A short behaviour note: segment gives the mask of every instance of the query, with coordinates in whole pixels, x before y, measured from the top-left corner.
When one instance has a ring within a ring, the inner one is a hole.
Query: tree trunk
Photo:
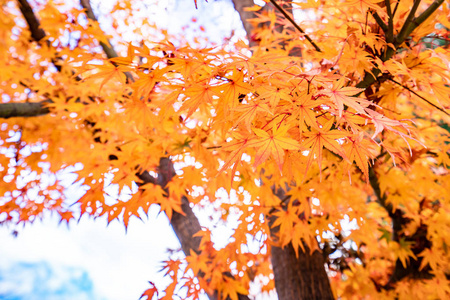
[[[334,299],[327,274],[324,267],[324,260],[323,255],[318,250],[309,255],[309,250],[305,244],[305,252],[298,248],[298,258],[291,243],[284,248],[272,247],[271,252],[271,258],[275,281],[276,290],[278,295],[278,299],[283,300],[318,299],[323,300],[330,299]]]
[[[272,246],[271,251],[271,259],[278,299],[283,300],[314,299],[322,299],[320,300],[334,299],[328,276],[325,269],[325,261],[321,252],[317,251],[311,254],[307,246],[304,244],[305,252],[298,248],[298,258],[291,243],[285,247],[281,248]],[[248,38],[250,46],[255,46],[256,42],[252,38],[253,25],[246,20],[257,16],[252,12],[245,11],[245,7],[251,7],[254,5],[253,0],[233,0],[234,6],[239,14]],[[292,14],[292,7],[283,1],[279,3],[287,13]],[[279,197],[284,198],[285,190],[279,190],[275,192]],[[276,228],[270,231],[273,237],[278,230]]]
[[[309,248],[304,242],[303,244],[305,251],[299,248],[297,257],[293,245],[290,243],[283,248],[271,246],[271,257],[272,267],[274,274],[275,285],[279,300],[291,300],[312,299],[329,300],[334,299],[328,276],[325,269],[325,260],[321,252],[317,250],[311,253]],[[279,227],[271,227],[276,218],[271,216],[270,221],[271,234],[272,239],[276,241]],[[281,188],[276,190],[272,188],[273,193],[281,199],[286,199],[286,190]],[[289,199],[290,202],[296,199]]]

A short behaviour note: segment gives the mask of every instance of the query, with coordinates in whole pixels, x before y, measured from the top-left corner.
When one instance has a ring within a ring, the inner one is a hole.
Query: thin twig
[[[435,0],[425,11],[416,18],[413,21],[407,33],[407,35],[408,35],[421,24],[432,14],[435,12],[444,1],[445,0]]]
[[[408,35],[409,28],[412,23],[414,19],[415,14],[418,8],[421,1],[422,0],[414,0],[414,3],[401,29],[395,40],[395,44],[398,45],[402,44],[405,39]],[[412,31],[413,30],[409,31],[412,32]]]
[[[270,1],[286,18],[297,30],[303,34],[303,35],[307,40],[315,49],[318,52],[322,52],[320,48],[315,43],[305,32],[300,26],[296,24],[296,23],[290,15],[274,0],[270,0]]]
[[[414,91],[408,87],[393,79],[389,78],[387,79],[394,83],[402,87],[415,95],[435,108],[449,116],[450,116],[450,114],[443,109],[434,104],[425,98]]]
[[[377,23],[383,31],[383,32],[387,33],[388,29],[388,27],[381,18],[376,11],[372,10],[370,10],[370,12],[374,18]]]
[[[394,39],[393,24],[393,13],[392,13],[390,0],[385,0],[385,3],[388,16],[388,28],[387,33],[386,40],[388,43],[392,43]]]
[[[394,18],[398,8],[400,1],[401,0],[397,0],[395,7],[393,11],[392,16]]]
[[[99,41],[100,45],[102,48],[104,52],[109,59],[118,57],[117,53],[111,44],[109,40],[106,41],[109,43],[105,43],[101,41]],[[90,0],[80,0],[80,3],[85,10],[86,10],[86,14],[88,18],[95,22],[99,22],[98,21],[93,11],[90,2]],[[134,79],[130,72],[123,72],[126,76],[127,80],[127,82],[134,82]],[[111,62],[113,65],[117,67],[117,65],[115,62]]]

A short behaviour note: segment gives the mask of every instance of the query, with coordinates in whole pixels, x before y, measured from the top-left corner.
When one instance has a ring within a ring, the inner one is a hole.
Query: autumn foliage
[[[171,220],[187,258],[164,261],[164,272],[173,282],[164,292],[152,284],[142,297],[171,299],[173,294],[192,300],[205,293],[212,299],[246,299],[251,286],[253,295],[276,290],[280,299],[448,299],[450,295],[450,142],[449,138],[450,76],[450,6],[442,0],[411,0],[269,1],[263,8],[249,1],[234,2],[243,19],[250,43],[242,40],[208,48],[168,34],[137,14],[135,0],[118,1],[111,12],[113,41],[102,31],[88,0],[75,4],[62,1],[2,1],[0,12],[0,90],[1,144],[0,223],[5,226],[31,223],[51,211],[60,215],[62,220],[71,224],[83,215],[121,222],[128,228],[130,218],[143,218],[151,205],[157,205]],[[225,247],[215,247],[211,233],[216,224],[234,225],[234,232]],[[64,174],[76,174],[74,185],[86,191],[75,205],[66,200]],[[200,224],[195,215],[213,211],[210,224]],[[131,32],[140,41],[126,42],[123,36]],[[244,10],[238,7],[243,3],[251,3]]]

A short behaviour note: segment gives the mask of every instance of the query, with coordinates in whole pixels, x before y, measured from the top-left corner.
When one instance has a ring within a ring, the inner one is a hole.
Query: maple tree
[[[113,20],[111,30],[119,56],[99,24],[88,0],[76,4],[59,1],[1,1],[0,20],[1,144],[0,224],[32,223],[47,212],[55,212],[67,223],[84,215],[121,221],[127,228],[131,217],[141,218],[152,205],[159,205],[171,222],[186,257],[166,260],[164,272],[173,282],[162,292],[152,283],[142,298],[170,298],[175,294],[196,300],[203,293],[211,299],[249,299],[250,285],[264,293],[275,289],[279,299],[359,299],[449,299],[450,255],[450,176],[449,109],[450,103],[450,6],[442,0],[414,0],[268,1],[262,8],[249,0],[233,1],[246,29],[248,44],[241,40],[207,48],[161,30],[137,13],[139,1],[119,0],[109,14]],[[60,173],[74,173],[86,192],[73,206],[66,198]],[[226,247],[215,247],[211,234],[215,222],[235,227]],[[214,223],[201,225],[196,215],[209,208],[215,211]],[[126,43],[122,36],[132,33],[141,39],[141,43]]]

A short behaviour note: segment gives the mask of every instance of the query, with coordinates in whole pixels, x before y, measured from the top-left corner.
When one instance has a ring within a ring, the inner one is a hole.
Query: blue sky
[[[153,281],[162,289],[168,283],[159,272],[162,261],[168,258],[167,249],[179,249],[179,243],[170,227],[166,216],[161,214],[157,217],[158,207],[154,206],[150,213],[150,219],[143,222],[137,219],[130,220],[128,232],[126,234],[123,225],[115,221],[106,227],[106,221],[101,219],[94,221],[85,217],[78,223],[73,223],[68,229],[66,225],[58,225],[58,218],[48,217],[42,222],[38,222],[19,231],[19,235],[15,238],[7,228],[0,228],[0,300],[67,299],[120,300],[137,299],[148,286],[148,280]]]
[[[105,298],[95,294],[93,286],[93,282],[86,270],[80,267],[68,266],[54,266],[47,261],[42,261],[38,262],[15,262],[7,267],[0,270],[0,300],[15,300],[26,299],[30,300],[45,299],[51,300],[55,299],[76,299],[80,300],[89,299],[103,299]]]

